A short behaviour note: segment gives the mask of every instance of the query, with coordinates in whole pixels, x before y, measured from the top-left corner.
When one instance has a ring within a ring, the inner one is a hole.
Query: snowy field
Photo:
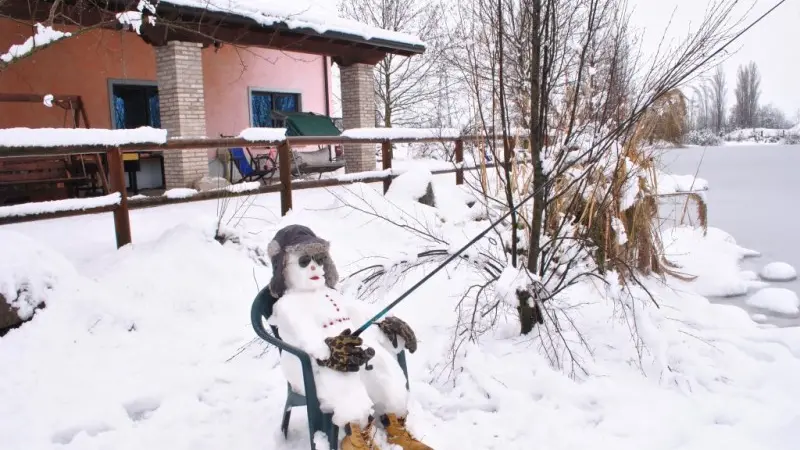
[[[758,273],[769,263],[784,262],[796,268],[800,267],[800,242],[797,231],[800,216],[795,207],[800,186],[797,170],[800,165],[800,146],[755,145],[747,146],[737,146],[679,149],[669,151],[663,158],[663,163],[667,170],[677,173],[693,174],[697,172],[699,177],[709,181],[709,190],[706,194],[709,210],[708,214],[711,225],[723,229],[732,235],[738,244],[761,253],[761,257],[747,258],[742,263],[743,269]],[[747,296],[713,299],[738,305],[753,313],[764,313],[771,322],[780,325],[800,325],[800,315],[773,314],[769,311],[755,309],[746,303]],[[771,287],[786,288],[800,293],[800,281],[796,280],[785,282],[769,281]]]
[[[257,263],[276,229],[290,223],[304,223],[332,242],[332,255],[343,276],[371,263],[391,261],[431,245],[427,240],[342,204],[344,200],[396,220],[414,216],[457,245],[487,225],[470,220],[450,174],[436,177],[436,190],[445,207],[438,211],[395,197],[391,203],[379,193],[380,183],[294,193],[295,212],[280,219],[278,195],[260,195],[247,208],[230,203],[225,226],[240,239],[222,245],[213,239],[220,204],[210,201],[132,211],[133,245],[116,252],[111,213],[0,227],[0,289],[21,284],[47,294],[48,304],[30,323],[0,339],[0,450],[138,450],[146,448],[178,450],[297,450],[309,448],[304,410],[294,409],[288,441],[278,431],[286,390],[275,350],[254,342],[248,314],[252,298],[269,279],[271,269]],[[576,331],[566,325],[563,335],[584,373],[568,363],[556,370],[544,356],[539,338],[517,336],[518,326],[511,310],[479,343],[468,342],[451,355],[457,300],[476,277],[462,266],[441,272],[394,311],[416,329],[420,347],[409,359],[412,401],[409,429],[437,450],[487,449],[610,450],[795,450],[800,439],[800,329],[757,324],[740,308],[712,303],[696,292],[709,286],[723,288],[740,283],[740,258],[746,252],[714,228],[705,239],[694,229],[673,231],[671,245],[683,265],[700,275],[695,283],[647,281],[661,308],[643,300],[643,292],[634,290],[634,298],[592,284],[577,285],[553,303],[568,312],[589,348],[580,346]],[[758,203],[780,204],[793,190],[785,185],[771,197],[747,197],[752,190],[771,191],[759,183],[779,184],[773,166],[758,183],[733,183],[733,193],[719,187],[739,176],[709,173],[712,226],[727,227],[745,246],[763,251],[762,259],[794,257],[780,246],[794,243],[789,213],[764,207]],[[419,270],[368,299],[378,305],[387,304],[424,273]],[[777,250],[756,239],[755,229],[766,229]],[[731,163],[729,170],[760,170],[753,157],[744,167]],[[797,164],[779,163],[789,173]]]

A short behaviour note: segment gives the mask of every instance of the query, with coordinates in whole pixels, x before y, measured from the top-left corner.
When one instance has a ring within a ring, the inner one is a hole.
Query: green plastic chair
[[[276,300],[271,294],[267,286],[258,293],[253,302],[251,309],[251,323],[257,335],[269,343],[277,347],[279,352],[286,351],[295,356],[300,360],[303,373],[305,396],[293,391],[290,385],[287,381],[287,399],[285,404],[281,428],[285,438],[287,437],[292,408],[306,405],[311,450],[315,450],[314,436],[317,431],[322,431],[328,438],[329,445],[331,450],[338,450],[338,428],[332,421],[332,413],[322,413],[317,395],[311,361],[311,357],[304,351],[281,340],[276,326],[271,326],[272,335],[265,328],[261,319],[267,320],[271,316],[273,307]],[[397,356],[398,363],[403,371],[406,379],[406,389],[409,389],[409,385],[405,351],[401,351]]]

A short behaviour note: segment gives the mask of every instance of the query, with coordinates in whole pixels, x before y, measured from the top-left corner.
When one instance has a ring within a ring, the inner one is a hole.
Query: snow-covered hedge
[[[700,130],[693,130],[688,133],[685,138],[685,143],[690,145],[709,146],[715,146],[722,145],[723,141],[720,137],[708,129],[704,129]]]
[[[726,134],[724,139],[727,141],[743,142],[766,143],[778,143],[783,142],[790,130],[769,128],[744,128],[742,129],[737,129]]]

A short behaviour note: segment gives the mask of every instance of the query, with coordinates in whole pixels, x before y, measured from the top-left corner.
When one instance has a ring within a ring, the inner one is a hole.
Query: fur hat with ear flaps
[[[307,255],[312,256],[322,253],[328,256],[323,264],[325,284],[333,290],[338,282],[338,273],[334,263],[329,254],[329,242],[320,238],[309,228],[301,225],[289,225],[279,230],[268,245],[267,252],[273,268],[273,275],[269,285],[270,292],[276,299],[281,297],[287,289],[285,273],[286,255],[291,254]]]

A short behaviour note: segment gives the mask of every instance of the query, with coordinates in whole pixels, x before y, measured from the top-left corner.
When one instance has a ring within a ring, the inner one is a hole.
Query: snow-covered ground
[[[254,342],[248,316],[252,298],[268,281],[271,269],[257,263],[275,230],[289,223],[304,223],[332,242],[332,255],[343,276],[371,263],[394,261],[431,243],[425,238],[343,205],[343,200],[396,220],[412,217],[430,225],[441,235],[461,243],[487,224],[468,220],[450,174],[436,177],[436,186],[449,208],[438,211],[403,200],[401,192],[390,200],[380,195],[381,183],[296,192],[293,213],[280,219],[277,194],[232,201],[225,223],[241,243],[221,245],[213,238],[220,203],[209,201],[132,211],[133,245],[116,252],[111,213],[0,227],[0,248],[28,252],[21,234],[37,241],[43,258],[68,262],[50,265],[48,304],[30,323],[0,339],[0,450],[168,448],[172,450],[297,450],[309,448],[304,410],[294,409],[288,441],[278,431],[286,390],[275,350]],[[697,269],[697,283],[647,281],[660,306],[642,300],[643,292],[634,290],[635,299],[587,284],[574,287],[554,303],[567,310],[589,349],[578,344],[579,335],[565,322],[564,335],[583,374],[560,346],[564,369],[554,369],[542,352],[543,340],[521,336],[512,311],[478,342],[467,341],[456,351],[451,350],[457,303],[475,276],[463,266],[442,271],[394,311],[416,329],[420,349],[409,357],[412,401],[409,427],[435,450],[487,449],[710,450],[791,450],[800,442],[800,329],[758,325],[740,308],[712,303],[697,293],[710,287],[729,288],[744,279],[738,261],[747,250],[734,244],[724,232],[714,229],[706,238],[695,230],[681,229],[671,232],[670,246],[679,252],[686,269]],[[367,300],[387,304],[425,273],[422,268]],[[709,176],[712,225],[719,226],[715,177]],[[768,253],[759,243],[742,237],[743,244]],[[787,213],[775,212],[762,220],[777,221]]]
[[[746,258],[742,264],[743,268],[759,274],[770,263],[783,262],[795,267],[800,267],[800,242],[797,238],[797,224],[800,217],[795,207],[796,193],[800,191],[800,180],[797,176],[797,169],[800,165],[800,146],[783,146],[743,145],[737,146],[680,149],[668,150],[662,159],[666,170],[681,174],[692,173],[708,181],[709,189],[704,195],[708,203],[708,215],[711,225],[723,229],[731,234],[740,245],[756,250],[762,256]],[[800,325],[800,317],[771,314],[767,311],[755,309],[746,304],[746,296],[714,299],[740,306],[753,313],[763,313],[769,316],[770,322],[782,325]],[[786,288],[800,292],[800,281],[796,280],[786,282],[771,281],[769,286]],[[724,292],[707,292],[711,296],[724,295]],[[670,212],[665,212],[662,216],[669,216]]]

